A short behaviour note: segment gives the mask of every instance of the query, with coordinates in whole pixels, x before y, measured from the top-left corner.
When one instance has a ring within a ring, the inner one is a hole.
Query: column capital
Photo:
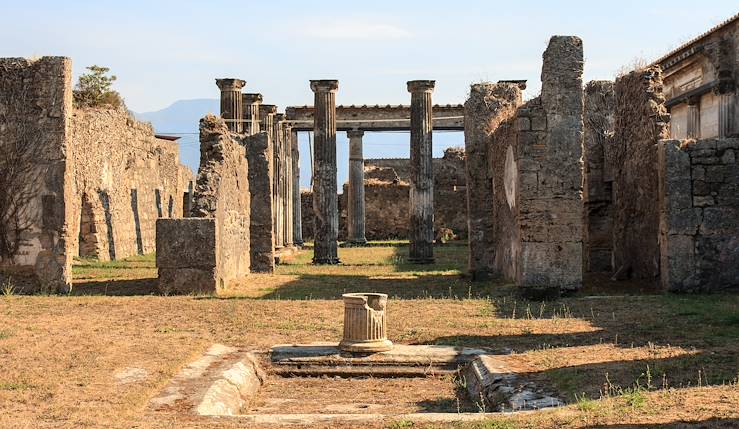
[[[243,93],[242,96],[243,102],[246,104],[259,104],[263,101],[263,97],[262,94],[258,93]]]
[[[338,80],[310,80],[310,87],[313,92],[333,92],[338,90]]]
[[[264,116],[265,115],[274,114],[278,111],[276,105],[268,104],[261,104],[259,107],[260,115]]]
[[[230,78],[219,78],[221,79],[216,79],[216,83],[221,91],[239,91],[246,85],[246,81],[240,79]]]
[[[277,122],[281,122],[285,120],[285,114],[283,113],[276,113],[274,119]]]
[[[364,134],[364,131],[362,130],[347,130],[346,133],[348,138],[362,138]]]
[[[435,86],[435,80],[414,80],[407,82],[407,90],[412,93],[417,92],[432,92]]]

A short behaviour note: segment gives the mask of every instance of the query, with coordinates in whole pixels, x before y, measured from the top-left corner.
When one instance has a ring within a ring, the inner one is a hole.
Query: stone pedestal
[[[343,338],[339,346],[342,351],[356,353],[372,353],[388,351],[392,349],[392,343],[387,339],[386,316],[387,295],[376,293],[349,293],[342,295],[344,303],[344,323]]]
[[[348,243],[352,245],[363,245],[367,243],[365,232],[365,204],[364,181],[364,166],[362,142],[364,131],[360,130],[346,131],[350,146],[349,153],[349,180],[347,206],[347,216]]]
[[[411,94],[410,148],[411,180],[410,194],[409,233],[410,242],[409,251],[409,263],[427,264],[434,262],[433,251],[434,232],[433,227],[433,200],[432,109],[432,102],[431,95],[435,85],[435,81],[426,80],[408,81],[406,86]]]
[[[256,93],[246,93],[242,95],[243,109],[243,132],[248,135],[253,135],[260,132],[259,108],[263,99],[262,94]]]
[[[246,84],[245,80],[225,78],[223,79],[216,79],[216,83],[221,92],[220,104],[221,116],[226,122],[230,131],[238,133],[242,132],[243,103],[241,90]]]
[[[338,80],[311,80],[311,88],[314,92],[314,136],[315,156],[313,168],[313,206],[315,217],[314,233],[315,237],[314,254],[313,263],[318,264],[338,264],[338,211],[337,188],[336,141],[336,92],[338,88]]]

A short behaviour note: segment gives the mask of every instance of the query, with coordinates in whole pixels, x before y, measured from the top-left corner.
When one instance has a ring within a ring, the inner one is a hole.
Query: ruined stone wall
[[[553,287],[563,289],[577,289],[582,283],[582,187],[583,98],[582,83],[583,54],[581,39],[568,36],[553,36],[543,56],[542,95],[520,106],[513,116],[501,122],[491,135],[487,157],[490,161],[493,199],[492,211],[494,266],[496,273],[513,280],[521,287]]]
[[[606,162],[613,175],[613,263],[614,277],[620,279],[630,278],[653,279],[659,275],[659,225],[657,163],[657,142],[668,137],[669,116],[664,105],[665,100],[662,91],[662,73],[657,65],[648,68],[631,72],[617,79],[614,88],[616,98],[614,136],[609,145],[610,156],[606,156]]]
[[[44,57],[37,60],[29,60],[21,58],[0,58],[0,166],[3,170],[0,185],[6,189],[21,182],[20,188],[9,194],[27,193],[31,195],[30,200],[21,205],[19,218],[22,224],[30,224],[30,229],[22,234],[20,250],[13,260],[0,261],[0,266],[14,265],[29,268],[15,272],[23,272],[28,278],[12,280],[19,286],[27,286],[29,290],[39,286],[48,291],[67,290],[71,284],[71,269],[72,255],[67,249],[74,237],[70,232],[74,208],[66,203],[73,193],[74,164],[70,159],[76,151],[69,139],[69,119],[72,111],[71,60],[64,57]],[[29,150],[37,167],[29,167],[30,172],[23,181],[13,182],[6,166],[32,165],[19,159],[17,154],[27,152],[22,148]],[[1,204],[14,204],[6,201]]]
[[[663,288],[670,291],[685,292],[716,291],[739,288],[739,139],[709,139],[694,141],[667,140],[659,143],[658,155],[660,235],[660,275]]]
[[[365,219],[366,239],[371,240],[408,239],[409,223],[409,185],[410,163],[409,159],[366,159],[365,164]],[[434,175],[434,229],[451,228],[455,234],[465,237],[467,229],[465,159],[463,150],[459,148],[451,148],[446,150],[443,158],[433,159]],[[312,239],[313,212],[310,192],[303,192],[301,196],[302,200],[302,230],[304,239]],[[347,236],[347,206],[348,184],[344,184],[342,194],[339,194],[339,239],[344,240]]]
[[[219,286],[223,286],[225,281],[244,275],[250,271],[250,196],[248,174],[248,164],[244,146],[233,138],[223,120],[212,115],[208,115],[200,121],[201,159],[194,194],[192,216],[216,218],[217,251]]]
[[[612,232],[612,178],[605,169],[605,153],[606,141],[613,136],[615,105],[614,84],[610,81],[591,81],[584,88],[584,133],[583,156],[584,161],[583,180],[583,196],[584,202],[583,223],[583,263],[585,272],[611,272],[613,230]]]
[[[262,132],[245,138],[244,142],[247,154],[249,173],[248,171],[251,210],[250,211],[250,230],[251,270],[255,272],[270,273],[274,271],[274,248],[275,244],[273,232],[273,195],[271,175],[271,151],[268,133]]]
[[[94,257],[102,260],[119,259],[138,254],[155,252],[156,218],[178,218],[183,216],[183,196],[192,180],[192,173],[179,162],[179,149],[176,142],[156,138],[150,124],[142,123],[130,117],[125,108],[116,109],[75,109],[72,117],[70,138],[76,148],[74,160],[77,167],[75,173],[75,196],[72,202],[77,210],[77,221],[74,225],[75,240],[71,250],[75,256]]]
[[[471,85],[470,95],[465,104],[465,137],[467,194],[465,202],[468,214],[468,232],[469,242],[468,268],[473,280],[483,280],[492,276],[495,269],[496,244],[494,234],[496,227],[493,214],[494,208],[493,180],[494,172],[490,151],[493,133],[502,123],[513,115],[522,102],[521,91],[517,85],[508,83],[495,84],[489,83],[481,83]]]

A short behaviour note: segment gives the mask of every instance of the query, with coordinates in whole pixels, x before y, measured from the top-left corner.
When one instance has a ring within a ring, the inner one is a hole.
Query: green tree
[[[115,75],[108,75],[110,68],[93,65],[87,67],[88,73],[81,75],[73,92],[75,105],[79,107],[103,107],[108,106],[113,107],[117,107],[121,106],[123,102],[118,92],[112,90],[112,84],[117,79]]]

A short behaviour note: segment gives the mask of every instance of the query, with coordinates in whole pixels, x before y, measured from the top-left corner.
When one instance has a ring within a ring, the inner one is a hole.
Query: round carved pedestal
[[[342,295],[344,302],[344,328],[343,339],[338,347],[343,351],[357,353],[371,353],[388,351],[392,349],[392,343],[387,339],[386,322],[386,313],[387,295],[376,293],[350,293]]]

